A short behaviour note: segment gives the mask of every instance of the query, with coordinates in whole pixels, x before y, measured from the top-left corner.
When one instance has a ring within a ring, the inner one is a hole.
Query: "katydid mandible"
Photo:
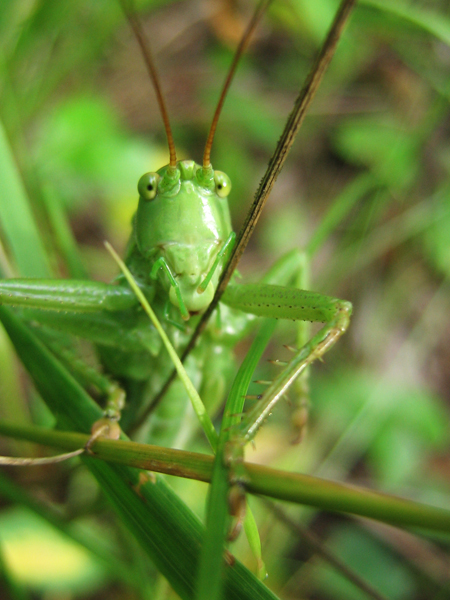
[[[223,269],[234,243],[227,197],[231,189],[231,181],[225,173],[213,169],[210,161],[211,147],[221,108],[238,60],[262,11],[257,12],[240,45],[223,90],[206,145],[202,166],[189,160],[178,161],[159,82],[139,24],[133,16],[129,18],[149,69],[158,98],[168,140],[170,161],[166,167],[143,175],[138,183],[139,201],[126,254],[125,262],[166,329],[175,347],[180,351],[187,345],[193,326],[212,301]],[[81,281],[14,279],[0,282],[0,303],[21,307],[24,320],[39,324],[37,331],[56,353],[61,349],[47,328],[85,338],[95,343],[102,363],[112,380],[77,363],[74,375],[94,383],[109,399],[106,417],[112,420],[119,418],[123,399],[122,388],[128,401],[122,422],[125,429],[132,426],[161,387],[171,370],[159,336],[146,317],[123,277],[119,276],[112,284]],[[262,284],[230,284],[205,332],[202,343],[192,353],[188,365],[201,394],[212,401],[222,393],[231,367],[233,346],[251,330],[256,316],[323,322],[324,326],[295,356],[237,428],[237,434],[245,441],[251,440],[278,400],[306,366],[326,352],[347,329],[351,310],[350,302],[272,283],[277,271],[276,267]],[[172,388],[165,400],[166,405],[178,401],[179,390]]]

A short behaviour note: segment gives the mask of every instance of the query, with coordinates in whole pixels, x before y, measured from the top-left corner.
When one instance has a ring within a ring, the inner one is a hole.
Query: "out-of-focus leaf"
[[[367,116],[348,120],[337,128],[333,136],[333,144],[342,157],[355,165],[369,167],[382,184],[398,190],[408,186],[417,174],[417,143],[411,132],[399,123],[379,117]]]
[[[400,485],[409,481],[411,476],[424,470],[432,452],[439,451],[448,443],[448,414],[440,399],[424,389],[407,386],[382,385],[374,375],[344,371],[339,375],[317,386],[318,397],[314,402],[316,409],[322,413],[321,423],[329,442],[339,438],[340,434],[357,419],[359,424],[357,437],[352,440],[354,456],[367,456],[378,477],[385,482]]]
[[[446,18],[443,14],[438,14],[437,11],[431,10],[406,2],[397,0],[394,2],[383,0],[361,0],[361,4],[376,8],[389,14],[404,20],[414,25],[423,29],[450,46],[450,19]]]
[[[47,257],[29,202],[15,159],[2,123],[0,121],[0,178],[1,182],[0,201],[0,225],[6,237],[14,258],[15,263],[21,275],[31,277],[48,277],[51,272]]]
[[[40,141],[36,144],[36,162],[40,167],[43,177],[59,189],[62,198],[75,205],[101,193],[103,197],[116,199],[126,194],[135,193],[138,179],[147,170],[155,170],[166,163],[165,153],[144,140],[126,136],[109,104],[100,97],[81,95],[58,105],[41,125]]]
[[[428,258],[434,267],[440,272],[448,276],[450,273],[450,246],[449,242],[450,238],[450,188],[446,182],[439,193],[439,204],[447,208],[440,218],[433,223],[431,227],[427,228],[423,235],[424,249]]]
[[[336,553],[342,561],[350,565],[359,574],[371,583],[378,590],[391,600],[407,600],[415,597],[415,590],[406,568],[399,559],[380,544],[362,532],[350,527],[339,527],[334,532],[331,538],[327,543],[328,548]],[[346,600],[367,600],[368,596],[349,582],[343,575],[332,569],[328,565],[322,564],[316,568],[315,575],[318,587],[329,597],[336,598],[346,598]]]
[[[63,536],[37,516],[27,510],[20,508],[11,508],[0,513],[0,542],[3,546],[5,559],[11,573],[18,582],[34,590],[45,594],[50,592],[87,594],[92,593],[104,583],[105,575],[103,568],[92,557],[90,553],[74,542]]]

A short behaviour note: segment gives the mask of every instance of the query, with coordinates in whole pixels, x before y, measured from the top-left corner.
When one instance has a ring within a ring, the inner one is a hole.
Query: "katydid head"
[[[138,20],[127,8],[126,3],[122,0],[123,8],[137,39],[155,91],[166,133],[170,158],[169,165],[156,172],[143,175],[138,184],[140,198],[134,228],[136,245],[144,259],[154,261],[150,276],[155,278],[160,268],[164,270],[163,283],[173,305],[179,307],[182,317],[187,320],[192,314],[204,312],[213,300],[221,270],[219,266],[235,238],[231,225],[227,198],[232,185],[227,175],[212,168],[210,158],[213,140],[225,98],[240,59],[258,22],[271,0],[261,0],[239,44],[222,89],[205,146],[202,167],[192,161],[177,161],[175,147],[166,107],[158,77],[144,32]]]
[[[139,179],[138,189],[140,197],[134,225],[136,244],[142,256],[150,262],[164,268],[165,273],[160,278],[172,304],[180,308],[183,317],[188,319],[191,314],[203,312],[210,305],[216,289],[221,270],[218,265],[232,234],[230,216],[227,197],[231,188],[231,182],[225,173],[204,168],[191,161],[178,161],[175,168],[167,166],[154,173],[147,173]]]

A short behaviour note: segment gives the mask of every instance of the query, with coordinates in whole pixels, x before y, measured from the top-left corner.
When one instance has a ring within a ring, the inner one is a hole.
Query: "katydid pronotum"
[[[194,322],[212,303],[223,270],[235,240],[231,225],[227,199],[231,186],[229,178],[222,172],[213,170],[210,160],[212,142],[221,106],[234,70],[234,63],[222,94],[206,146],[202,166],[190,161],[178,161],[164,106],[160,100],[170,151],[170,164],[159,171],[145,174],[138,183],[139,203],[127,252],[126,263],[145,295],[156,311],[177,349],[181,351],[187,345],[191,331],[185,322]],[[112,380],[77,364],[78,375],[92,381],[108,397],[113,409],[106,412],[106,418],[112,421],[118,418],[124,389],[129,408],[122,422],[125,427],[133,422],[133,412],[142,411],[169,373],[170,367],[158,335],[147,319],[123,278],[119,278],[111,285],[83,281],[17,280],[3,281],[0,286],[0,303],[22,307],[24,319],[50,326],[58,331],[83,337],[95,343],[103,364]],[[324,354],[346,330],[351,312],[351,303],[318,294],[272,284],[276,268],[261,285],[229,284],[204,334],[202,344],[191,353],[191,360],[202,392],[216,398],[223,387],[233,346],[251,330],[255,316],[324,322],[324,327],[295,355],[281,375],[270,386],[239,426],[239,439],[250,441],[277,401],[307,365]],[[56,352],[58,344],[43,327],[41,333]],[[194,367],[196,361],[203,365],[208,362],[209,379]],[[142,38],[135,20],[130,18],[141,44]],[[160,86],[154,76],[154,86],[161,100]],[[246,44],[252,26],[241,43],[240,52]],[[172,390],[165,402],[170,403],[177,393]],[[143,52],[149,63],[149,55]]]

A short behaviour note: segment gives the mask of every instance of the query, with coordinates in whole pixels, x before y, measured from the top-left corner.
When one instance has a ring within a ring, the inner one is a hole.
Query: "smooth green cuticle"
[[[176,167],[172,167],[168,166],[165,171],[163,171],[161,179],[158,186],[158,192],[161,194],[177,194],[180,187],[180,179],[181,175],[180,170]]]
[[[196,178],[199,185],[204,188],[211,191],[215,191],[216,185],[214,175],[214,171],[211,165],[207,167],[202,167],[197,170],[196,174]]]

